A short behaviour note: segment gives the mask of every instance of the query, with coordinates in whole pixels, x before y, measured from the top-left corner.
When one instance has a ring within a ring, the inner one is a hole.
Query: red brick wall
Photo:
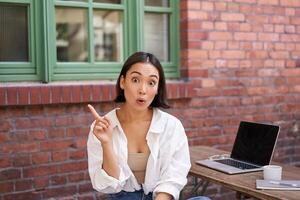
[[[187,130],[192,144],[209,144],[224,148],[231,148],[230,144],[234,138],[235,130],[240,120],[247,120],[280,124],[281,132],[275,157],[280,162],[300,164],[300,92],[300,0],[201,0],[186,0],[181,2],[181,39],[181,48],[182,74],[190,77],[195,86],[198,98],[192,98],[188,105],[191,109],[187,114],[192,117],[186,123]]]
[[[188,110],[183,111],[187,116],[184,120],[191,144],[199,144],[210,145],[230,150],[237,125],[240,120],[247,120],[261,122],[274,123],[282,126],[274,157],[275,161],[298,165],[300,164],[300,37],[300,0],[182,0],[181,5],[181,67],[183,75],[190,77],[195,86],[198,98],[192,98],[188,105]],[[225,190],[214,186],[210,188],[210,193],[218,193],[213,199],[230,199],[234,197],[224,195]]]
[[[289,164],[300,164],[300,33],[300,0],[181,0],[181,66],[182,77],[189,80],[189,83],[177,82],[169,84],[169,95],[173,108],[168,111],[182,119],[191,145],[203,144],[230,150],[235,136],[235,132],[240,120],[274,123],[282,127],[274,159]],[[105,113],[115,106],[111,101],[114,95],[112,83],[93,83],[75,84],[69,83],[59,84],[8,84],[0,86],[0,200],[17,199],[46,199],[52,197],[56,199],[94,199],[101,197],[91,187],[87,171],[86,148],[87,131],[93,118],[86,109],[86,103],[93,103],[99,112]],[[232,199],[232,194],[228,190],[214,186],[209,187],[209,193],[216,193],[215,199]]]

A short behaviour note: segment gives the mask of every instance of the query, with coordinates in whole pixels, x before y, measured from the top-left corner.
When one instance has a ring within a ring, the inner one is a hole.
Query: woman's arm
[[[107,193],[115,193],[121,191],[130,175],[130,171],[124,167],[124,163],[119,161],[117,153],[119,151],[113,147],[113,132],[116,131],[113,126],[113,123],[110,119],[111,115],[100,117],[92,107],[93,106],[89,106],[91,111],[96,119],[91,126],[87,142],[88,162],[89,175],[94,189],[100,192]],[[118,147],[122,149],[122,145]]]
[[[103,152],[103,162],[102,167],[108,175],[109,175],[119,180],[120,170],[117,163],[117,157],[114,151],[111,143],[107,143],[109,144],[102,144]]]
[[[89,105],[88,106],[95,119],[95,121],[93,129],[93,133],[101,143],[102,144],[103,154],[103,162],[101,167],[103,168],[108,175],[113,177],[117,179],[119,179],[120,172],[117,161],[117,157],[113,149],[112,142],[112,125],[110,120],[106,117],[101,117],[96,111],[93,106]]]

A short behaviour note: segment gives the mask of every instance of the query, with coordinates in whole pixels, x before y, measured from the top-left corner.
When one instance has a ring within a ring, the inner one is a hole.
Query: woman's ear
[[[125,76],[121,75],[120,82],[120,87],[123,91],[124,89],[124,77]]]

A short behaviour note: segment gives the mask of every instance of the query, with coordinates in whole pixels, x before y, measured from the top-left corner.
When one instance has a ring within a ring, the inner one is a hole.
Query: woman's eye
[[[131,79],[133,83],[137,83],[138,81],[138,79],[137,78],[133,78]]]
[[[156,82],[154,81],[150,81],[149,84],[151,86],[155,86],[156,84]]]

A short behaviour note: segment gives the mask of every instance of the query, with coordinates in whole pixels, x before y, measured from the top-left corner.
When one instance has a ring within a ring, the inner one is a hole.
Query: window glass
[[[121,2],[121,0],[93,0],[93,2],[100,3],[109,3],[120,4]]]
[[[120,61],[122,53],[123,46],[122,35],[122,27],[121,12],[117,11],[103,10],[95,10],[94,13],[93,23],[94,33],[94,41],[95,61]]]
[[[165,7],[169,7],[169,0],[145,0],[145,5],[148,6],[158,6],[163,7],[161,6]]]
[[[21,5],[8,4],[4,4],[0,3],[0,61],[29,61],[29,50],[28,27],[27,6]]]
[[[57,59],[58,63],[60,61],[64,62],[73,61],[86,61],[88,60],[87,23],[87,10],[83,9],[69,8],[56,8],[56,41]]]
[[[145,51],[150,52],[157,56],[160,60],[161,61],[169,61],[169,16],[170,15],[166,14],[145,13],[144,21],[144,30],[145,36],[144,34],[145,47]]]

